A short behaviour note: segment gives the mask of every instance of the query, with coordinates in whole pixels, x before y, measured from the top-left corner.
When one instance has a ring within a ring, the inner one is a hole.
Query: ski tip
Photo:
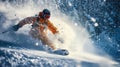
[[[69,55],[69,51],[65,49],[57,49],[59,50],[55,50],[53,53],[60,55],[67,56],[65,55]]]

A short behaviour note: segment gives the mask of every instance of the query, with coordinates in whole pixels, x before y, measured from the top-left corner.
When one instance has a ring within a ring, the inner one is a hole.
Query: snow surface
[[[106,66],[110,67],[111,66],[110,64],[114,65],[115,64],[117,63],[112,61],[111,61],[108,59],[101,57],[97,56],[93,56],[92,54],[92,56],[88,55],[89,57],[89,58],[85,56],[82,56],[78,59],[80,60],[73,58],[72,58],[68,56],[63,56],[51,54],[43,51],[34,50],[19,48],[20,49],[16,48],[0,48],[0,51],[2,55],[0,55],[1,56],[0,61],[1,61],[0,64],[1,64],[0,66],[4,67],[5,66],[15,67],[22,66],[35,66],[40,67],[38,66],[43,67],[59,67],[57,66],[62,67],[76,67],[85,66],[82,64],[87,63],[91,66],[96,67],[96,66],[100,67],[102,66]],[[93,57],[97,59],[95,59],[93,61]],[[101,62],[102,64],[102,65],[100,64]]]

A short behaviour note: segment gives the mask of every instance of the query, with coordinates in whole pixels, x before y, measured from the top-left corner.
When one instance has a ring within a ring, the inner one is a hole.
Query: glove
[[[58,41],[62,43],[64,43],[64,40],[62,38],[58,38]]]
[[[21,27],[18,25],[19,24],[15,25],[11,28],[13,28],[13,31],[19,31],[17,30]]]
[[[56,35],[55,33],[55,36],[60,43],[64,43],[63,37],[62,39],[59,34],[58,32]]]

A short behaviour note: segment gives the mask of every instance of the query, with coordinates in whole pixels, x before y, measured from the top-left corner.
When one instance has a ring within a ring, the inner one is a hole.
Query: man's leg
[[[43,33],[45,32],[41,33],[40,37],[42,41],[43,44],[47,45],[53,49],[54,51],[56,49],[54,45],[49,39],[45,33]]]
[[[36,29],[32,30],[31,28],[30,35],[34,38],[40,40],[41,40],[44,45],[47,45],[53,49],[53,50],[56,49],[52,42],[51,42],[47,36],[44,32],[40,33],[42,32],[38,32],[40,31]]]

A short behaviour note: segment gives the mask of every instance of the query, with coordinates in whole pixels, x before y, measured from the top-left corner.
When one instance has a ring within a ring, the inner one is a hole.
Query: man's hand
[[[15,25],[11,28],[13,28],[13,31],[19,31],[17,30],[21,27],[18,25],[19,24]]]

